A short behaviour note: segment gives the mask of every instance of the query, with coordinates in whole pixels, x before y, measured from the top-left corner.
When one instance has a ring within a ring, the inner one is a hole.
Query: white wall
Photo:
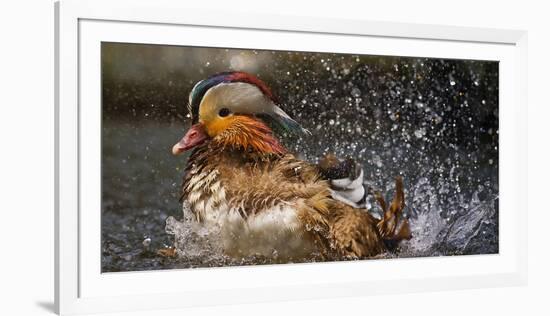
[[[218,2],[194,1],[189,4],[196,6],[250,11],[252,19],[255,11],[309,16],[347,18],[486,27],[527,29],[529,33],[529,201],[529,287],[506,288],[316,301],[194,309],[186,314],[214,315],[238,313],[242,315],[267,315],[304,313],[318,315],[354,313],[360,314],[447,315],[512,313],[517,314],[548,314],[549,273],[548,236],[550,207],[545,203],[548,172],[547,153],[550,120],[548,116],[549,47],[550,11],[544,7],[544,1],[515,1],[509,4],[502,1],[461,0],[457,1],[394,1],[380,0],[375,2],[343,0],[334,1],[262,0],[248,1],[227,0]],[[2,315],[41,315],[51,313],[53,296],[53,3],[49,0],[21,0],[2,3],[0,11],[1,34],[0,63],[0,201],[0,310]],[[164,315],[167,313],[139,313],[138,315]]]

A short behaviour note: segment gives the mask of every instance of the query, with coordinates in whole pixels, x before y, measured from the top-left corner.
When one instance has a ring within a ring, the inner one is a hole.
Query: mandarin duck
[[[284,147],[274,131],[308,134],[306,130],[279,107],[273,93],[263,81],[250,74],[242,72],[224,72],[198,82],[191,91],[188,105],[193,125],[172,149],[174,155],[192,150],[187,162],[182,188],[182,199],[197,222],[219,228],[223,252],[227,255],[236,258],[257,255],[297,260],[319,254],[326,258],[336,259],[373,257],[387,250],[388,241],[397,242],[411,237],[407,220],[402,217],[404,199],[402,179],[396,178],[396,195],[388,207],[380,194],[375,196],[384,212],[380,220],[363,208],[366,192],[362,183],[363,171],[351,158],[342,161],[330,154],[317,165],[299,159]]]

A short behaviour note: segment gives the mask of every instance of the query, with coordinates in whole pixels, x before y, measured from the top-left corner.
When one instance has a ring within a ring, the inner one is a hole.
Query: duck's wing
[[[354,258],[360,258],[371,257],[381,253],[385,250],[385,246],[376,226],[376,219],[366,212],[352,207],[346,204],[337,201],[334,206],[333,215],[330,220],[330,238],[333,249],[339,256]]]
[[[412,237],[408,221],[403,215],[403,211],[405,204],[403,185],[403,181],[401,177],[396,177],[396,190],[394,198],[388,207],[384,198],[378,193],[375,194],[377,200],[384,211],[383,218],[379,220],[375,218],[367,212],[336,201],[332,207],[332,215],[329,222],[331,243],[339,255],[347,256],[357,258],[374,256],[381,253],[385,250],[395,248],[399,242]]]
[[[326,182],[319,177],[316,167],[302,160],[295,158],[291,153],[269,161],[259,159],[251,160],[244,165],[240,162],[234,163],[221,164],[217,167],[224,176],[224,186],[226,190],[226,197],[230,205],[240,208],[244,216],[248,216],[271,210],[282,205],[298,208],[304,203],[313,203],[315,208],[321,207],[325,199],[331,199],[329,188]]]
[[[381,220],[376,219],[368,213],[356,209],[365,207],[367,191],[363,183],[363,171],[360,165],[350,158],[342,160],[331,154],[322,159],[318,165],[321,176],[330,183],[331,194],[334,199],[346,204],[333,207],[335,216],[330,225],[331,229],[331,236],[340,254],[359,257],[368,256],[379,253],[384,248],[393,249],[402,239],[408,239],[412,237],[408,221],[403,215],[403,210],[405,206],[405,201],[402,177],[396,177],[396,190],[394,198],[389,206],[380,192],[375,192],[375,197],[383,211],[383,216]]]
[[[362,258],[374,256],[386,250],[384,242],[377,227],[378,220],[364,210],[357,208],[355,204],[365,197],[356,198],[350,203],[350,194],[346,196],[347,202],[335,197],[336,194],[345,193],[353,193],[348,191],[360,191],[359,187],[363,190],[362,177],[362,171],[352,160],[339,164],[339,168],[332,168],[330,173],[319,173],[319,167],[289,156],[281,161],[277,166],[284,176],[279,180],[281,184],[291,185],[301,198],[300,202],[296,207],[301,221],[309,232],[316,238],[324,249],[324,253],[335,258],[349,257],[354,258]],[[347,188],[336,193],[334,188],[339,186]],[[348,176],[348,182],[342,180],[344,174]],[[331,181],[326,178],[333,178]]]

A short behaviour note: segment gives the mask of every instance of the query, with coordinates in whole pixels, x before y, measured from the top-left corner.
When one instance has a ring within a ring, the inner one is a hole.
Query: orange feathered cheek
[[[221,133],[235,123],[238,119],[234,116],[230,117],[222,118],[217,118],[213,120],[203,122],[204,127],[205,125],[205,130],[208,135],[213,138]]]
[[[254,120],[244,115],[234,115],[226,117],[217,117],[210,120],[206,120],[202,121],[205,130],[207,135],[213,138],[217,136],[227,129],[234,128],[238,126],[246,126],[246,122],[247,123]]]

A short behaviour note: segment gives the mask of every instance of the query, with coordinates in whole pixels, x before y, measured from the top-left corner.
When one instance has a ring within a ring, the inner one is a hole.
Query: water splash
[[[376,258],[420,257],[498,252],[498,234],[494,233],[495,217],[498,212],[498,196],[493,193],[488,193],[487,187],[481,186],[472,194],[471,199],[467,205],[457,204],[440,205],[439,200],[448,193],[445,185],[439,188],[432,186],[427,178],[421,177],[410,191],[408,199],[411,204],[406,209],[410,224],[413,238],[407,241],[403,241],[395,252],[383,254]],[[275,252],[272,257],[253,256],[236,259],[224,255],[220,239],[220,230],[214,226],[205,226],[194,221],[188,206],[184,203],[183,212],[184,216],[181,222],[170,216],[166,221],[166,232],[174,237],[179,260],[192,263],[196,267],[242,265],[280,263]],[[373,203],[368,203],[369,212],[380,219],[381,210]],[[445,212],[441,207],[464,208],[460,213],[453,210]],[[308,259],[307,261],[322,261],[321,257]]]
[[[430,256],[487,253],[498,253],[498,238],[497,234],[490,235],[488,232],[494,231],[495,226],[488,229],[487,225],[495,225],[495,220],[498,210],[498,196],[494,194],[488,194],[483,201],[478,197],[485,189],[481,188],[473,193],[470,203],[461,213],[452,210],[448,212],[443,211],[438,203],[439,194],[434,187],[426,187],[424,179],[417,186],[419,190],[415,191],[413,206],[418,212],[410,217],[410,221],[413,238],[402,243],[400,256],[407,257]],[[484,242],[481,249],[472,249],[472,244],[480,241]],[[460,207],[460,205],[448,205],[444,207]],[[440,188],[439,192],[446,192]]]
[[[214,226],[206,226],[195,221],[186,202],[183,207],[183,218],[180,222],[171,216],[166,219],[166,232],[170,235],[174,236],[174,244],[179,258],[189,262],[199,262],[205,266],[221,264],[229,260],[223,253],[222,244],[220,238],[220,232],[218,228]]]

